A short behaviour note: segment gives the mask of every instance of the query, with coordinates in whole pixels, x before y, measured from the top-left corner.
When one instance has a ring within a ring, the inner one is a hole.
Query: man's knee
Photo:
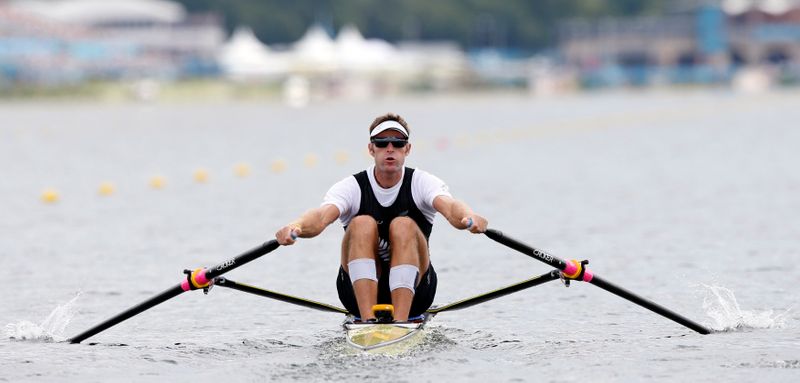
[[[373,234],[377,235],[378,228],[376,220],[372,217],[367,215],[360,215],[351,219],[350,223],[349,223],[347,228],[347,232],[354,233],[361,235],[369,234]]]
[[[408,217],[404,216],[394,218],[391,222],[389,228],[390,237],[395,238],[403,238],[407,239],[416,237],[417,233],[419,232],[419,228],[415,221]]]

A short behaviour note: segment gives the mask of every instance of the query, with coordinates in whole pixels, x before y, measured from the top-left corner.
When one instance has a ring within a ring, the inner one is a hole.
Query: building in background
[[[764,88],[777,83],[800,83],[800,0],[682,0],[674,2],[671,14],[633,18],[570,20],[560,24],[554,53],[534,55],[518,47],[496,44],[466,53],[458,44],[448,41],[402,41],[394,43],[363,36],[355,26],[345,25],[337,32],[313,24],[298,41],[266,46],[246,27],[240,25],[228,39],[221,16],[214,14],[192,14],[174,0],[0,0],[0,90],[19,86],[52,87],[96,81],[148,80],[148,84],[184,79],[219,78],[242,84],[282,86],[293,100],[320,97],[366,97],[403,90],[436,90],[495,87],[529,88],[533,94],[545,95],[586,87],[675,84],[730,84],[743,88]]]
[[[576,70],[581,84],[585,86],[646,85],[669,83],[715,83],[756,84],[750,81],[740,82],[744,78],[759,77],[768,83],[800,81],[800,0],[725,0],[711,1],[680,2],[683,7],[668,15],[627,19],[573,20],[562,23],[559,32],[559,50],[565,65]]]
[[[167,0],[17,0],[0,3],[0,87],[29,86],[60,86],[96,80],[146,80],[150,83],[202,77],[218,77],[246,84],[274,83],[296,89],[302,85],[310,88],[303,92],[333,96],[355,96],[366,97],[405,88],[445,89],[459,86],[469,73],[466,56],[456,43],[412,41],[395,45],[383,40],[364,37],[355,26],[346,25],[333,37],[320,25],[311,25],[304,36],[297,41],[271,47],[263,44],[248,27],[238,27],[227,40],[221,18],[213,14],[189,14],[180,3]]]
[[[0,83],[11,84],[60,85],[98,79],[113,80],[132,78],[170,79],[182,77],[217,75],[216,55],[226,36],[220,18],[212,14],[188,14],[180,4],[163,0],[64,0],[56,1],[34,0],[19,0],[0,3]]]

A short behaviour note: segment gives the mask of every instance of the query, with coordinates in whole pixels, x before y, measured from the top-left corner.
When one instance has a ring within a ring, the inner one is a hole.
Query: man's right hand
[[[296,240],[302,232],[301,228],[296,224],[290,224],[280,229],[276,234],[276,239],[280,245],[288,246],[294,244]]]

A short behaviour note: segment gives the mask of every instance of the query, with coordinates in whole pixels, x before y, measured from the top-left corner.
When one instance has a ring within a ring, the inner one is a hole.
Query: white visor
[[[407,131],[401,124],[396,121],[392,120],[388,120],[381,123],[374,128],[369,137],[374,137],[384,131],[389,130],[395,130],[403,134],[407,139],[409,135]]]

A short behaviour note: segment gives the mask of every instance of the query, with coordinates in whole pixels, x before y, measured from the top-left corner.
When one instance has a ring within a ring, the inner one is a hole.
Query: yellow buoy
[[[235,174],[239,177],[243,178],[249,176],[251,172],[251,168],[249,164],[244,163],[240,163],[235,165],[234,170]]]
[[[304,161],[305,166],[311,168],[316,166],[318,162],[318,158],[315,154],[311,153],[310,153],[305,156]]]
[[[98,190],[98,194],[102,196],[108,196],[112,195],[115,191],[115,188],[113,184],[109,182],[102,182],[99,187]]]
[[[194,171],[193,176],[195,182],[200,183],[204,183],[208,181],[208,173],[205,169],[199,168]]]
[[[462,135],[457,137],[456,142],[456,146],[459,148],[465,148],[469,147],[471,143],[470,138],[466,135]]]
[[[272,172],[276,173],[280,173],[286,170],[287,166],[287,164],[285,160],[281,159],[274,161],[271,166],[271,168]]]
[[[52,188],[49,188],[44,190],[44,191],[41,195],[41,200],[45,203],[53,203],[57,202],[60,198],[59,192]]]
[[[342,165],[348,162],[349,156],[347,152],[343,151],[338,151],[335,155],[335,159],[337,163],[337,164]]]
[[[164,177],[159,175],[158,175],[151,177],[149,184],[153,189],[161,189],[166,185],[166,181]]]

